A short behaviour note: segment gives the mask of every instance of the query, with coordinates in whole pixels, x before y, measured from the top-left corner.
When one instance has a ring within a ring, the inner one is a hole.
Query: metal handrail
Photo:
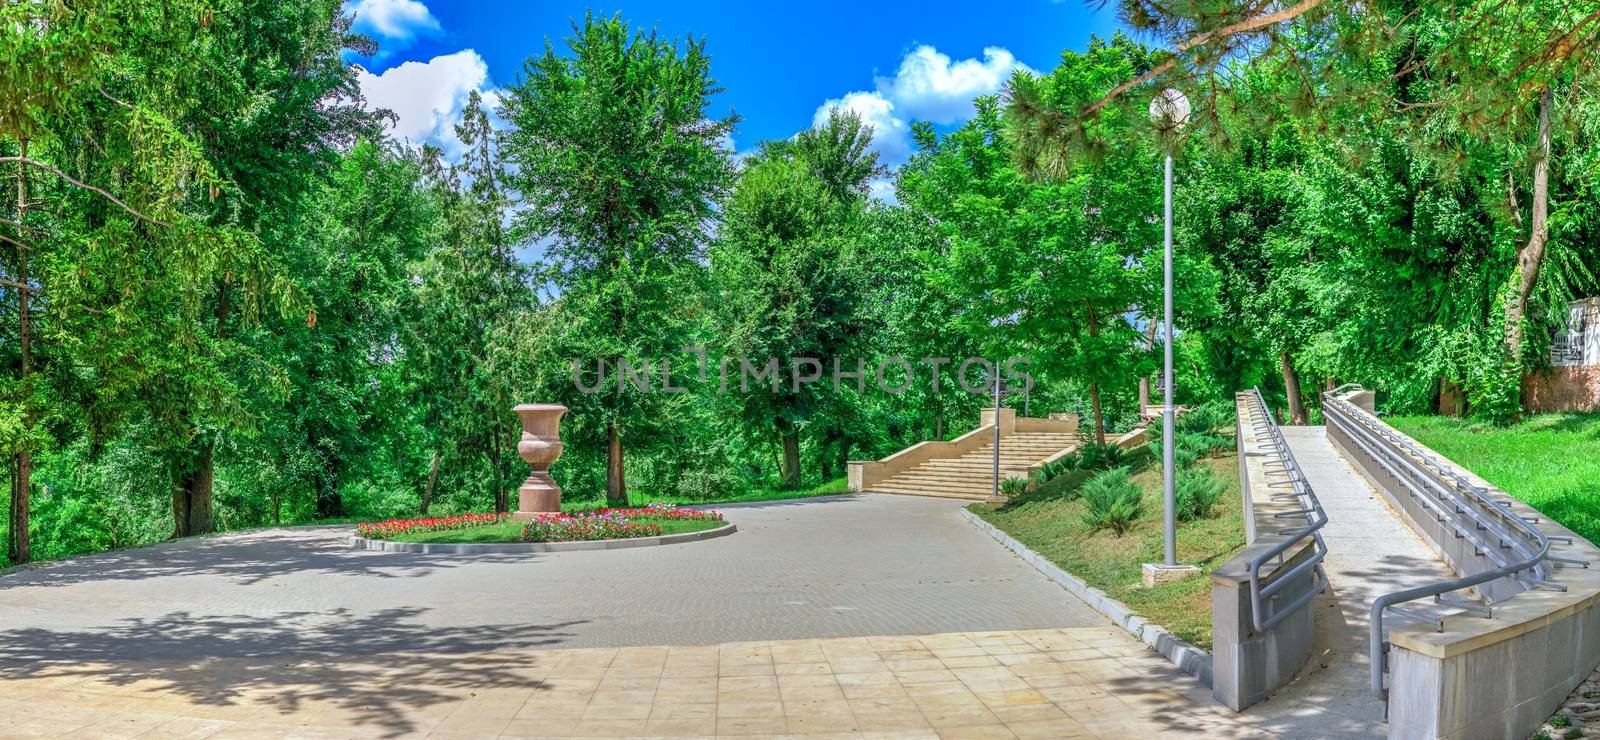
[[[1350,401],[1340,397],[1347,389],[1362,389],[1359,384],[1348,384],[1324,393],[1324,418],[1330,427],[1336,427],[1428,507],[1440,522],[1446,522],[1462,537],[1473,542],[1477,552],[1490,558],[1499,567],[1472,575],[1380,595],[1372,604],[1369,632],[1370,686],[1378,698],[1387,701],[1388,693],[1383,680],[1388,643],[1384,627],[1385,611],[1407,602],[1457,591],[1531,570],[1533,578],[1517,579],[1525,588],[1539,586],[1566,589],[1550,580],[1546,560],[1586,565],[1584,561],[1555,558],[1549,554],[1549,537],[1492,495],[1507,496],[1496,488],[1478,486]],[[1490,617],[1491,611],[1457,603],[1463,607]],[[1512,550],[1518,558],[1513,561],[1500,551]],[[1488,533],[1496,541],[1487,543],[1479,531]],[[1443,621],[1434,622],[1442,629]]]
[[[1269,485],[1289,486],[1289,493],[1273,495],[1272,499],[1296,501],[1302,507],[1299,511],[1283,513],[1290,515],[1303,515],[1307,521],[1304,526],[1278,530],[1282,540],[1252,557],[1248,563],[1252,625],[1257,632],[1266,632],[1307,604],[1326,589],[1328,580],[1321,564],[1328,551],[1319,532],[1328,519],[1257,387],[1242,393],[1250,403],[1253,430],[1265,436],[1270,449],[1262,454],[1276,457],[1266,464],[1279,466],[1275,472],[1286,477]],[[1315,587],[1283,607],[1274,609],[1272,615],[1266,616],[1262,600],[1271,598],[1308,569],[1312,570]],[[1312,554],[1286,570],[1283,555],[1308,539],[1312,541]],[[1268,575],[1272,582],[1262,585],[1262,569],[1272,559],[1278,560]],[[1236,420],[1237,438],[1242,441],[1245,420],[1243,415]],[[1242,447],[1239,451],[1242,460],[1247,453]]]

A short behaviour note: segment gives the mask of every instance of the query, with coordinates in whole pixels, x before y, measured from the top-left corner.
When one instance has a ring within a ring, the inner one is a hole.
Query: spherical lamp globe
[[[1158,93],[1152,100],[1149,106],[1149,115],[1152,122],[1160,131],[1169,131],[1177,129],[1185,124],[1191,113],[1189,101],[1184,94],[1173,88],[1167,88]]]

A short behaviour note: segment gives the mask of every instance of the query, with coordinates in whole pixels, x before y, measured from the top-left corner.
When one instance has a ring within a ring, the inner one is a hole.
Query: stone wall
[[[1468,613],[1443,617],[1443,627],[1395,620],[1389,622],[1389,738],[1495,739],[1528,737],[1600,663],[1600,548],[1406,436],[1399,435],[1470,483],[1510,502],[1507,506],[1550,538],[1552,555],[1593,564],[1595,568],[1573,566],[1555,568],[1552,578],[1566,589],[1525,589],[1513,579],[1496,579],[1476,588],[1493,606],[1490,618]],[[1416,500],[1396,478],[1374,465],[1352,440],[1331,425],[1328,432],[1337,449],[1369,479],[1409,525],[1431,545],[1458,574],[1475,573],[1494,566],[1431,516],[1415,506]]]
[[[1551,337],[1549,368],[1528,373],[1522,383],[1524,409],[1531,413],[1600,411],[1600,297],[1570,303],[1566,325]]]
[[[1528,373],[1522,380],[1523,408],[1530,413],[1575,412],[1600,412],[1600,365],[1573,365],[1553,367]]]
[[[1235,402],[1240,420],[1238,446],[1247,547],[1212,573],[1213,648],[1212,679],[1213,696],[1236,712],[1267,699],[1277,689],[1290,681],[1310,656],[1313,648],[1315,609],[1308,607],[1299,609],[1267,631],[1254,630],[1250,592],[1249,562],[1286,540],[1279,532],[1290,520],[1276,515],[1300,509],[1298,502],[1273,500],[1272,495],[1284,489],[1271,487],[1266,440],[1258,437],[1247,422],[1252,416],[1252,405],[1242,398]],[[1317,586],[1313,570],[1309,568],[1284,585],[1276,601],[1288,604]],[[1309,538],[1284,554],[1285,564],[1273,572],[1284,573],[1315,553]],[[1263,587],[1274,582],[1270,575],[1263,579]]]

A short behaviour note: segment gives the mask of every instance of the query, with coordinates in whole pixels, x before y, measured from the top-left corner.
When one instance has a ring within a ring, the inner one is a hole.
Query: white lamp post
[[[1164,251],[1164,360],[1162,380],[1163,407],[1164,568],[1177,568],[1176,549],[1174,422],[1173,387],[1173,266],[1173,142],[1176,132],[1189,120],[1190,103],[1180,90],[1168,88],[1159,92],[1149,105],[1149,114],[1152,122],[1161,133],[1165,154]]]

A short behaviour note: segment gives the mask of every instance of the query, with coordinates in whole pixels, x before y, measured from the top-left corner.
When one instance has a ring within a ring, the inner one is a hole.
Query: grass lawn
[[[392,537],[392,541],[432,543],[517,543],[526,522],[512,520],[505,522],[461,529],[414,533]],[[631,521],[659,524],[663,535],[707,530],[722,526],[726,522],[713,520],[670,520],[651,517],[633,517]]]
[[[1422,416],[1385,418],[1391,425],[1592,541],[1600,541],[1600,414],[1546,414],[1530,416],[1512,427],[1498,428],[1454,417]]]
[[[1092,533],[1083,520],[1085,505],[1081,500],[1067,500],[1061,487],[1049,484],[996,510],[977,504],[971,510],[1044,557],[1191,643],[1209,649],[1211,641],[1210,578],[1198,577],[1150,589],[1142,588],[1141,564],[1163,560],[1161,466],[1147,464],[1132,477],[1143,490],[1144,514],[1129,533],[1120,537],[1107,529]],[[1236,455],[1231,452],[1195,463],[1212,470],[1225,487],[1210,518],[1178,524],[1178,561],[1196,565],[1208,574],[1244,546],[1244,539]]]
[[[642,507],[658,501],[666,501],[683,506],[695,506],[780,500],[849,493],[847,479],[840,477],[814,486],[794,489],[785,489],[773,487],[751,489],[731,496],[712,499],[688,499],[629,492],[629,506]],[[571,512],[606,507],[604,498],[579,501],[563,502],[563,510]]]

